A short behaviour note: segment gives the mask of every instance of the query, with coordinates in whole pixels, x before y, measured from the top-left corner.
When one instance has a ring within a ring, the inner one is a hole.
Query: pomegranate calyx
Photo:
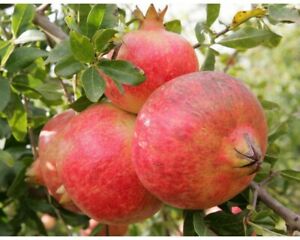
[[[245,153],[241,151],[240,151],[236,148],[233,149],[237,152],[237,153],[239,157],[244,159],[248,161],[249,162],[243,165],[239,168],[252,167],[254,166],[254,171],[250,173],[252,174],[258,171],[262,162],[262,155],[261,151],[256,145],[248,133],[244,134],[244,139],[247,144],[248,147],[248,151]]]
[[[136,8],[133,13],[134,17],[139,20],[141,24],[140,27],[141,28],[146,26],[145,22],[149,22],[148,21],[159,23],[157,25],[163,28],[163,22],[165,14],[168,8],[168,6],[167,6],[162,10],[156,10],[153,4],[151,4],[147,10],[146,14],[144,15],[137,5]]]

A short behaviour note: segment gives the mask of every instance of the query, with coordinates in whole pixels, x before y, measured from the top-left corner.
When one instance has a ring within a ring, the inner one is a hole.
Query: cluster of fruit
[[[151,5],[138,30],[128,33],[124,37],[117,58],[131,62],[144,71],[147,80],[138,86],[123,85],[124,93],[120,92],[112,80],[105,76],[107,101],[95,104],[80,113],[68,110],[54,117],[44,126],[39,138],[39,159],[35,161],[31,171],[38,182],[47,186],[49,193],[67,209],[85,214],[101,223],[110,224],[130,224],[152,216],[161,208],[162,202],[183,209],[206,209],[225,202],[243,190],[250,182],[259,168],[266,150],[267,142],[267,126],[263,110],[254,95],[239,81],[223,73],[199,71],[198,61],[193,48],[186,40],[177,34],[166,31],[163,25],[163,18],[165,11],[157,12]]]

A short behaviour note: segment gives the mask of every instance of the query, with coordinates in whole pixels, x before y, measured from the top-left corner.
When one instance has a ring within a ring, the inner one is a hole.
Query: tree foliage
[[[117,52],[124,34],[137,28],[137,23],[128,12],[114,4],[76,4],[60,5],[64,18],[54,18],[56,10],[49,5],[17,4],[15,5],[0,5],[0,205],[0,235],[65,235],[78,234],[79,229],[87,227],[88,217],[65,210],[50,196],[45,188],[31,183],[27,181],[26,172],[38,154],[36,148],[39,132],[48,119],[65,109],[72,108],[79,112],[104,98],[105,82],[97,72],[102,72],[111,77],[121,92],[122,84],[137,85],[145,80],[144,72],[129,62],[106,58],[109,52],[113,55]],[[231,24],[225,25],[222,31],[216,32],[214,27],[223,5],[209,3],[206,7],[206,20],[194,23],[197,42],[194,47],[204,59],[200,65],[202,70],[212,70],[227,71],[232,75],[245,80],[258,96],[267,114],[269,126],[269,142],[268,151],[261,170],[257,175],[255,181],[260,183],[278,201],[293,211],[299,212],[299,196],[300,169],[299,160],[299,110],[300,71],[298,66],[300,55],[298,50],[300,33],[298,29],[285,25],[294,26],[300,23],[299,9],[285,4],[265,4],[249,10],[236,13]],[[296,234],[286,218],[257,196],[257,191],[248,189],[220,206],[221,211],[207,215],[204,211],[179,210],[166,206],[152,218],[142,223],[130,225],[129,235],[254,235],[279,235]],[[46,213],[54,216],[59,223],[51,230],[46,230],[40,216]],[[183,27],[180,20],[176,19],[165,23],[166,30],[180,33]],[[223,47],[234,49],[233,55],[219,51]],[[237,214],[232,214],[232,207],[238,207],[242,210]]]

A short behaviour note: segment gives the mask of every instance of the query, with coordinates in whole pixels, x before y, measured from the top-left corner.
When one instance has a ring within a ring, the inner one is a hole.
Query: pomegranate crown
[[[167,6],[162,10],[159,9],[158,12],[155,8],[153,4],[151,4],[147,10],[146,15],[144,15],[140,9],[139,9],[137,5],[136,8],[133,13],[134,17],[140,21],[142,26],[145,21],[148,20],[156,21],[162,24],[163,24],[164,17],[166,12],[168,8],[168,6]]]

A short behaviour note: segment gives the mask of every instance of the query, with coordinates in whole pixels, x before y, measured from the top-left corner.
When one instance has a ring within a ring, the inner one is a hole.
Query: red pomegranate
[[[128,230],[128,225],[103,225],[99,232],[95,235],[100,236],[125,236]],[[96,221],[92,219],[90,219],[89,223],[89,227],[86,229],[84,229],[80,230],[80,235],[83,236],[89,236],[95,228],[99,223]]]
[[[93,105],[72,119],[64,130],[58,137],[55,142],[48,147],[46,153],[50,158],[54,156],[57,160],[58,171],[66,190],[73,201],[85,214],[99,222],[107,224],[126,224],[142,220],[151,216],[159,210],[162,203],[158,200],[143,187],[138,178],[134,170],[131,159],[131,146],[133,135],[135,121],[136,117],[107,103]]]
[[[119,107],[125,110],[133,113],[137,113],[151,93],[162,84],[178,76],[188,73],[198,71],[198,61],[193,47],[180,35],[172,32],[166,31],[163,24],[163,19],[167,9],[161,12],[157,12],[152,4],[148,9],[145,18],[140,10],[135,10],[141,21],[140,29],[125,34],[122,40],[122,44],[117,56],[118,60],[127,60],[144,71],[146,79],[142,84],[135,86],[123,85],[124,93],[120,93],[118,89],[112,80],[106,77],[106,89],[105,94],[111,101]]]
[[[47,123],[43,128],[40,134],[38,146],[39,150],[39,160],[40,170],[42,174],[43,178],[44,184],[48,189],[49,193],[64,207],[69,210],[78,212],[79,211],[67,194],[64,190],[61,179],[57,176],[56,161],[56,155],[47,155],[46,151],[51,142],[55,142],[57,134],[61,132],[69,122],[75,115],[75,111],[70,109],[55,116],[47,122]]]
[[[198,72],[181,76],[163,85],[152,94],[143,107],[138,116],[135,129],[135,135],[133,143],[133,160],[137,174],[145,187],[152,193],[164,202],[179,208],[194,209],[204,209],[218,205],[230,199],[246,188],[257,172],[265,154],[267,143],[267,127],[265,115],[259,102],[243,83],[224,73],[212,72]]]

